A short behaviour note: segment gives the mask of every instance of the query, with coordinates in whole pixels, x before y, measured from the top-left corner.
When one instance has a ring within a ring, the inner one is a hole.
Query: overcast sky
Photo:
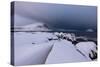
[[[97,23],[97,7],[95,6],[90,6],[70,5],[56,4],[42,3],[26,2],[18,2],[18,1],[14,3],[15,12],[14,16],[16,16],[15,19],[15,26],[18,25],[16,26],[20,25],[24,25],[36,23],[35,21],[40,22],[46,23],[51,29],[66,29],[64,30],[69,29],[79,30],[92,29],[96,29]]]

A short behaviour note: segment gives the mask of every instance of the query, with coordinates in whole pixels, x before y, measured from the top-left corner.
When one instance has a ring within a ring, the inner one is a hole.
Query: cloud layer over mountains
[[[71,5],[55,4],[43,3],[39,3],[23,2],[17,2],[19,1],[14,2],[14,4],[15,14],[11,16],[15,16],[15,26],[18,25],[16,26],[22,25],[20,26],[34,23],[41,22],[46,23],[50,28],[55,30],[58,29],[66,29],[64,30],[69,29],[83,30],[90,29],[96,29],[97,23],[97,7],[95,6],[87,6],[75,5]]]

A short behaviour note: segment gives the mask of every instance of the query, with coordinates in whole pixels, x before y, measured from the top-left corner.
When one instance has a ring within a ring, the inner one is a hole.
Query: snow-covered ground
[[[91,54],[91,50],[95,52],[97,52],[96,48],[96,44],[93,42],[81,42],[77,44],[76,43],[76,48],[84,54],[87,59],[90,59],[89,55],[90,53],[93,57],[93,54]]]
[[[46,61],[46,64],[61,63],[63,63],[76,62],[89,61],[91,61],[86,58],[75,49],[74,45],[70,42],[66,40],[62,40],[60,41],[56,41],[52,49],[52,50],[49,55]]]
[[[71,41],[75,41],[76,39],[75,35],[74,34],[64,33],[60,32],[62,33],[52,32],[14,32],[14,46],[15,54],[14,52],[15,61],[15,65],[21,65],[36,64],[42,64],[57,63],[75,62],[90,61],[91,61],[91,58],[89,56],[89,52],[91,55],[91,50],[96,51],[94,52],[98,51],[96,49],[96,45],[92,42],[84,42],[86,43],[81,42],[76,44],[77,45],[71,43]],[[68,39],[72,40],[70,41],[66,40]]]
[[[14,33],[14,39],[15,37],[14,42],[15,47],[14,45],[15,51],[15,65],[20,65],[35,64],[41,64],[45,63],[46,58],[48,55],[48,54],[50,51],[53,45],[53,40],[52,42],[48,42],[47,38],[49,37],[53,37],[54,36],[48,33],[47,36],[45,33],[41,34],[40,32],[37,32],[33,34],[33,33],[19,32],[18,33]]]

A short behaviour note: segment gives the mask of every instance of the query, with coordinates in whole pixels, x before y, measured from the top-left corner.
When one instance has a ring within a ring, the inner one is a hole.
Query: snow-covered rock
[[[75,34],[71,33],[67,33],[59,32],[61,33],[55,32],[55,35],[60,39],[65,39],[63,38],[68,39],[72,41],[75,41],[76,39]]]
[[[92,49],[94,52],[97,52],[96,48],[96,44],[93,42],[78,42],[80,43],[76,44],[76,49],[77,49],[83,53],[87,59],[90,59],[89,54],[89,52],[90,54]]]
[[[75,41],[76,39],[75,34],[71,33],[68,33],[64,36],[68,37],[66,38],[72,40],[70,41]]]

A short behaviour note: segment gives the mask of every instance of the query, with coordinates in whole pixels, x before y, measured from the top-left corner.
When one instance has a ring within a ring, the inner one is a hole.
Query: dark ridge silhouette
[[[75,40],[79,42],[83,42],[88,41],[82,38],[78,38]]]

